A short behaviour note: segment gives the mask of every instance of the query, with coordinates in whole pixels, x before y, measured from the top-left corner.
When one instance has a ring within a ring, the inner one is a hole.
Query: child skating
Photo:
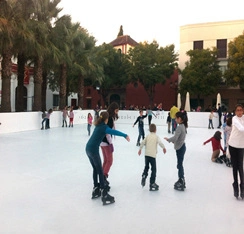
[[[141,185],[144,187],[146,182],[146,179],[148,175],[149,165],[151,166],[151,172],[150,183],[149,187],[150,191],[156,191],[160,188],[159,187],[155,182],[156,178],[156,162],[157,146],[159,145],[163,150],[164,154],[166,153],[166,149],[164,145],[160,139],[156,134],[156,125],[154,124],[150,124],[149,128],[150,134],[146,136],[146,137],[141,143],[140,148],[137,155],[141,155],[141,151],[144,146],[145,146],[145,166],[142,175]]]
[[[175,116],[176,118],[176,122],[178,125],[175,131],[175,135],[173,137],[169,138],[165,137],[164,139],[170,142],[174,143],[174,149],[176,150],[177,162],[178,175],[179,179],[178,180],[174,185],[174,189],[181,191],[184,191],[185,187],[186,189],[185,182],[184,172],[183,163],[184,157],[186,150],[185,141],[186,133],[186,129],[188,126],[188,119],[186,113],[187,112],[177,112]]]
[[[87,120],[87,126],[88,136],[90,136],[92,123],[93,119],[92,115],[90,114],[92,113],[88,113]]]
[[[147,113],[146,115],[143,115],[143,110],[140,110],[139,113],[139,115],[133,125],[133,128],[138,122],[138,129],[139,133],[136,146],[140,146],[140,142],[141,136],[143,140],[145,138],[144,125],[143,119],[147,117]]]
[[[108,134],[120,136],[124,137],[127,141],[131,141],[130,140],[129,136],[123,133],[116,130],[112,129],[107,125],[109,116],[108,112],[104,111],[98,117],[95,123],[95,128],[93,132],[86,145],[86,153],[88,157],[93,168],[93,181],[94,185],[92,193],[92,199],[102,196],[102,201],[104,206],[105,205],[110,204],[115,202],[115,200],[113,196],[109,195],[104,183],[104,177],[101,159],[100,157],[99,150],[100,144],[105,135]],[[98,176],[99,178],[99,183],[98,180]]]
[[[221,138],[222,140],[221,135],[222,133],[220,131],[216,131],[213,137],[212,137],[203,143],[203,145],[204,145],[210,142],[212,143],[212,151],[213,149],[211,160],[213,161],[211,162],[221,163],[222,165],[223,161],[219,158],[220,153],[220,149],[225,155],[225,152],[221,145]]]

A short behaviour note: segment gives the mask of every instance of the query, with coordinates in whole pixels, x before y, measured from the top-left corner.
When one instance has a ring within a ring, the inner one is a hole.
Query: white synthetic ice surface
[[[165,126],[158,126],[157,134],[161,137],[167,149],[165,156],[160,148],[158,149],[157,162],[157,182],[159,186],[159,191],[153,192],[149,191],[148,177],[146,186],[142,188],[140,184],[141,176],[144,166],[144,154],[138,157],[136,143],[138,132],[137,125],[132,129],[132,125],[117,124],[116,128],[128,134],[132,140],[129,142],[119,136],[114,139],[114,162],[110,172],[109,179],[111,186],[110,194],[115,197],[115,204],[103,206],[100,198],[91,201],[92,184],[92,169],[84,149],[88,139],[86,125],[76,125],[72,128],[52,128],[48,130],[31,131],[0,135],[0,233],[35,234],[148,234],[179,234],[244,234],[244,201],[235,199],[232,190],[232,169],[223,165],[212,163],[211,158],[212,148],[210,143],[203,147],[203,142],[211,137],[216,130],[189,127],[186,142],[187,149],[184,162],[186,189],[183,193],[173,189],[173,185],[177,179],[176,158],[172,143],[166,142],[163,138],[169,135]],[[148,135],[148,125],[145,123],[145,131]]]

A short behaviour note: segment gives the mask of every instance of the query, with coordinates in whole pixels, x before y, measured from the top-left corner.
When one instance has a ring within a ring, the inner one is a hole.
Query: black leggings
[[[242,185],[244,185],[243,168],[243,159],[244,149],[240,148],[236,148],[231,146],[229,146],[229,150],[231,157],[231,161],[233,168],[233,173],[234,183],[238,184],[238,173],[239,171],[240,183]]]

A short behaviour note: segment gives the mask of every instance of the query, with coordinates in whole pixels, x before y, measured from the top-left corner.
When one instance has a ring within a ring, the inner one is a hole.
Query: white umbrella
[[[218,109],[218,104],[220,103],[221,106],[221,96],[219,92],[217,95],[216,109]]]
[[[182,94],[178,93],[177,102],[177,106],[179,110],[181,107],[181,95]]]
[[[184,107],[185,111],[189,112],[190,110],[190,99],[189,92],[187,92],[186,95],[185,108]]]

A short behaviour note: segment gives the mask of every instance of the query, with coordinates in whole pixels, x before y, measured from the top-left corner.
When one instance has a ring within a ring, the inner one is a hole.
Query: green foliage
[[[180,84],[180,90],[181,94],[185,94],[190,91],[191,95],[196,95],[199,99],[201,95],[202,96],[207,96],[216,92],[216,90],[220,83],[222,74],[219,68],[217,57],[217,50],[215,49],[212,50],[208,49],[204,49],[200,50],[191,50],[187,52],[188,57],[189,55],[190,60],[186,62],[186,66],[181,73],[182,77]]]
[[[155,92],[155,85],[159,83],[164,84],[166,80],[173,74],[177,66],[178,55],[174,51],[174,45],[164,47],[160,47],[156,41],[154,41],[150,44],[146,43],[141,43],[137,46],[129,51],[129,60],[131,65],[128,70],[129,82],[135,82],[139,81],[144,87],[149,96],[151,102],[153,99]]]
[[[237,37],[232,41],[228,44],[228,53],[229,57],[228,64],[228,68],[225,73],[225,77],[229,86],[233,86],[235,87],[239,85],[242,90],[244,90],[244,31],[243,34]]]

